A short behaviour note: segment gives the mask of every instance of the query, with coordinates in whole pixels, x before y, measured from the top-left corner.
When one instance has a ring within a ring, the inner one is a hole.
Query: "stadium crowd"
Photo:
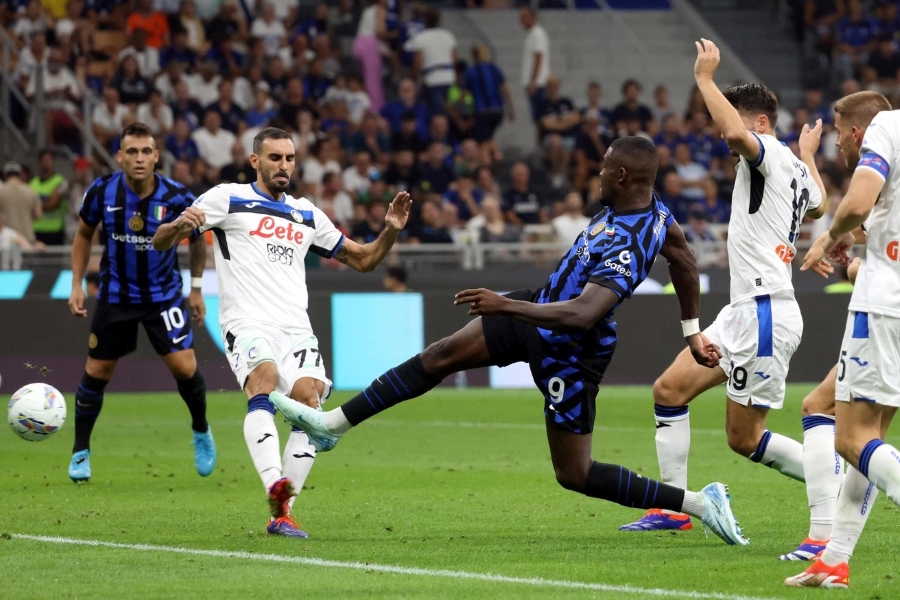
[[[375,238],[382,226],[386,204],[398,190],[411,190],[416,203],[404,243],[510,242],[559,239],[567,244],[599,208],[599,173],[607,146],[620,135],[641,135],[651,138],[659,148],[660,166],[656,189],[694,242],[723,240],[735,175],[734,163],[697,92],[684,108],[671,106],[667,88],[656,85],[647,104],[641,81],[626,79],[615,101],[608,101],[599,83],[590,83],[579,100],[563,96],[561,80],[545,64],[529,64],[527,57],[549,51],[549,40],[536,14],[524,8],[519,16],[525,32],[523,81],[531,107],[513,106],[509,78],[492,59],[489,47],[459,48],[452,32],[441,27],[439,10],[426,2],[399,6],[395,0],[346,1],[308,6],[288,0],[237,1],[159,0],[25,0],[3,3],[2,22],[21,48],[14,78],[27,98],[36,96],[36,65],[42,65],[48,142],[82,153],[69,180],[54,170],[53,153],[42,151],[35,175],[16,163],[3,168],[3,178],[22,179],[40,198],[40,203],[5,200],[15,195],[0,193],[0,216],[16,234],[0,238],[23,246],[64,244],[72,238],[83,191],[101,169],[69,115],[80,113],[88,89],[101,99],[89,115],[93,137],[112,153],[117,149],[119,131],[136,120],[152,127],[172,177],[198,195],[218,183],[251,181],[255,176],[248,159],[254,135],[267,125],[290,131],[298,153],[292,193],[312,199],[346,234],[364,242]],[[819,117],[831,124],[831,111],[820,88],[809,88],[804,105],[782,115],[779,129],[786,143],[794,144],[803,123]],[[494,140],[499,126],[532,127],[533,119],[540,152],[528,161],[508,163]],[[836,151],[827,141],[823,145],[823,170],[833,200],[839,200],[843,181]],[[703,265],[724,264],[724,254],[714,249],[700,257]],[[844,92],[861,83],[848,78]]]

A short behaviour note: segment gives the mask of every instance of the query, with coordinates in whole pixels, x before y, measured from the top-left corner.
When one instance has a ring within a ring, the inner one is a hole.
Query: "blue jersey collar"
[[[270,201],[274,202],[283,203],[285,200],[285,195],[283,192],[280,199],[276,199],[270,195],[265,193],[257,186],[255,182],[251,182],[251,186],[254,191],[259,195]]]

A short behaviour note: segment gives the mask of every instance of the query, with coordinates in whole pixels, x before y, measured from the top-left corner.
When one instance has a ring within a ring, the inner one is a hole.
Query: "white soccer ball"
[[[55,387],[42,383],[32,383],[21,388],[13,394],[8,405],[8,421],[13,431],[20,437],[29,441],[41,441],[52,435],[62,427],[66,418],[66,404],[63,396]]]

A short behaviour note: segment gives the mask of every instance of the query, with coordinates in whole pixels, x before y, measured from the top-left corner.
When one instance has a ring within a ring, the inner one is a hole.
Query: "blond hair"
[[[859,127],[867,127],[872,120],[879,112],[892,110],[891,104],[883,94],[873,91],[860,91],[841,98],[836,103],[834,109],[836,114],[849,124]]]

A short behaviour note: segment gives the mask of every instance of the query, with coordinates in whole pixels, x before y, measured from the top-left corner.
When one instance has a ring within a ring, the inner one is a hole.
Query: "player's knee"
[[[428,374],[444,377],[452,372],[452,366],[455,361],[455,359],[449,336],[431,344],[422,352],[420,356],[424,368]]]
[[[111,361],[88,359],[87,363],[85,367],[85,372],[93,378],[108,381],[111,379],[115,369],[116,361]]]
[[[672,379],[664,375],[656,379],[653,386],[653,393],[654,403],[663,406],[683,406],[687,404],[685,396]]]
[[[748,457],[753,454],[758,446],[761,436],[752,436],[745,430],[735,428],[728,426],[727,430],[728,446],[735,452],[743,456]]]
[[[818,393],[818,387],[804,398],[801,408],[801,412],[804,417],[819,414],[829,415],[833,416],[835,412],[834,398],[828,398],[826,394],[822,394]]]
[[[580,469],[576,469],[569,465],[556,465],[554,468],[556,479],[560,486],[568,490],[583,493],[586,485],[587,473]]]
[[[851,464],[858,465],[859,455],[866,442],[859,443],[854,435],[849,432],[841,431],[839,427],[835,433],[835,449],[842,458],[850,462]]]

